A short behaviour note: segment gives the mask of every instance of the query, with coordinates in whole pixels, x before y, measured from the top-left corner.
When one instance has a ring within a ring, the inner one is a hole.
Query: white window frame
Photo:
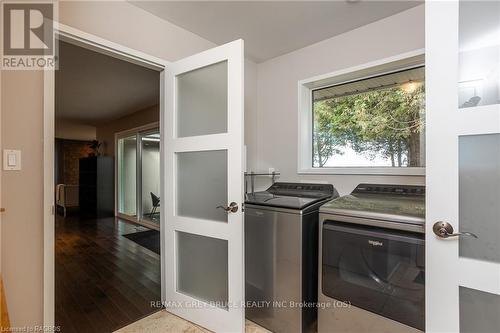
[[[313,143],[313,135],[312,94],[313,90],[346,83],[385,74],[392,72],[411,68],[419,66],[425,66],[425,49],[416,50],[353,67],[299,81],[298,88],[298,174],[341,174],[364,175],[425,176],[425,167],[329,167],[313,168],[313,153],[312,149]]]

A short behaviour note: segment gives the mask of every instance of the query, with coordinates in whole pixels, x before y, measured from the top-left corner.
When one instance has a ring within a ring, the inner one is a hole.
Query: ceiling
[[[132,1],[133,4],[157,16],[181,27],[219,45],[241,38],[245,40],[245,50],[247,56],[257,62],[261,62],[290,52],[403,11],[423,3],[423,1],[367,1],[352,0],[340,1],[335,1],[153,1]]]
[[[105,123],[159,103],[159,85],[160,75],[156,71],[102,54],[67,43],[59,41],[59,68],[56,72],[56,118],[70,120],[94,126]]]

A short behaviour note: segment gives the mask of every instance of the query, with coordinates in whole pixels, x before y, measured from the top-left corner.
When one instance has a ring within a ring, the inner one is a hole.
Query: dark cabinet
[[[113,157],[107,156],[93,156],[79,159],[79,198],[80,214],[85,217],[110,217],[114,216],[114,162]]]

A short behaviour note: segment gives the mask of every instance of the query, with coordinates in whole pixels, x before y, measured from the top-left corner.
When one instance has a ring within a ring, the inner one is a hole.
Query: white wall
[[[158,17],[125,1],[59,1],[59,17],[61,22],[83,31],[87,32],[126,46],[169,61],[174,61],[215,46],[215,44],[203,38]]]
[[[255,143],[257,140],[259,130],[257,124],[257,64],[247,59],[245,63],[244,73],[245,77],[244,86],[245,84],[245,95],[244,99],[245,115],[244,119],[245,123],[245,143],[247,151],[246,154],[247,170],[255,170],[258,159],[257,152],[257,146]]]
[[[267,171],[270,166],[281,172],[281,181],[318,181],[333,183],[341,194],[348,194],[359,182],[392,183],[424,184],[424,177],[345,175],[298,175],[297,170],[298,99],[297,92],[298,81],[304,79],[414,50],[424,48],[424,6],[422,5],[390,17],[262,63],[257,65],[258,102],[256,119],[252,119],[252,131],[258,134],[247,136],[250,155],[258,158],[249,163],[256,171]]]

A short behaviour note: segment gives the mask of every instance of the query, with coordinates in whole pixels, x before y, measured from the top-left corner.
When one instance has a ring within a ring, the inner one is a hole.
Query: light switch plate
[[[21,151],[19,150],[14,150],[6,149],[4,150],[3,159],[3,169],[7,171],[16,170],[21,170]]]

